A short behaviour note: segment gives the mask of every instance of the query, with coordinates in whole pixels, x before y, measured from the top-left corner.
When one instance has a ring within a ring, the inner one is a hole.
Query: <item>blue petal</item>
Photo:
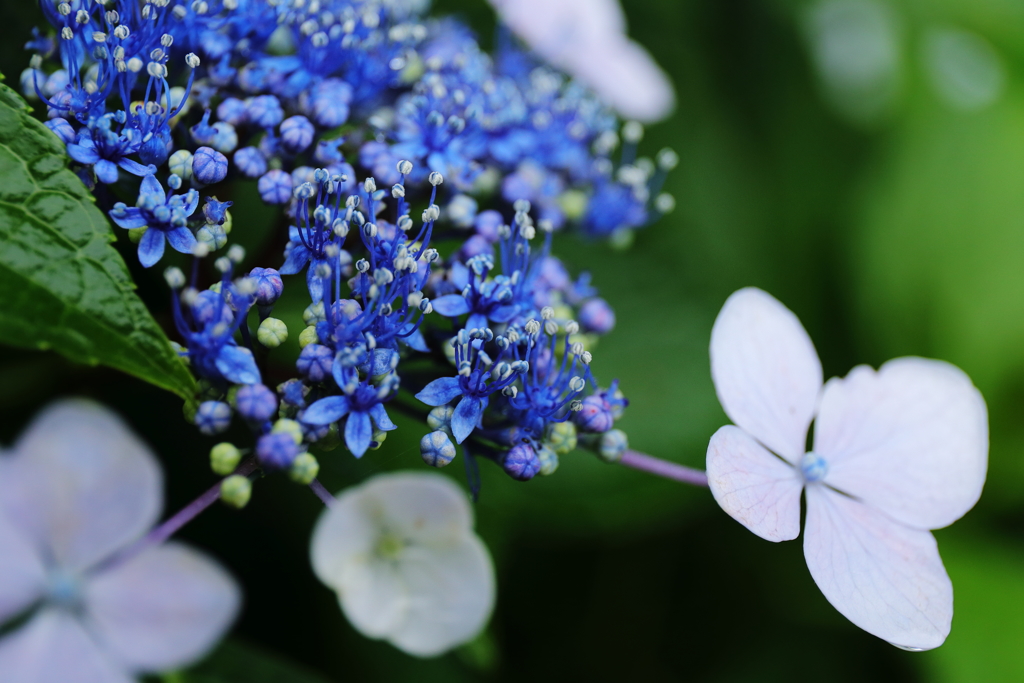
[[[441,406],[446,404],[462,393],[458,378],[447,377],[434,380],[428,384],[425,388],[415,395],[417,399],[426,404],[432,406]]]
[[[460,292],[469,284],[470,272],[468,268],[460,262],[454,262],[451,267],[449,278],[450,281]]]
[[[117,165],[110,161],[105,159],[100,159],[95,163],[94,168],[97,177],[102,183],[109,184],[115,183],[118,179],[118,169]]]
[[[486,315],[475,313],[470,315],[466,323],[465,329],[469,330],[478,329],[484,329],[489,327]]]
[[[495,322],[502,323],[506,323],[514,317],[519,310],[519,306],[517,305],[500,306],[490,313],[489,319]]]
[[[331,396],[315,402],[302,414],[301,421],[313,425],[326,425],[339,420],[349,412],[349,399],[345,396]]]
[[[196,239],[192,232],[186,227],[181,227],[167,232],[166,235],[168,241],[175,250],[181,253],[188,254],[192,254],[193,250],[197,243]]]
[[[145,197],[151,198],[160,204],[165,203],[166,197],[162,186],[154,175],[145,175],[140,185],[139,196],[140,202]]]
[[[148,165],[143,165],[130,159],[122,158],[117,165],[124,170],[136,176],[145,176],[153,174],[156,172],[156,166],[152,164]]]
[[[431,300],[431,304],[436,312],[445,317],[454,317],[468,313],[471,307],[463,296],[455,294],[450,294]]]
[[[159,262],[163,255],[165,247],[165,237],[162,231],[155,229],[149,229],[143,234],[138,246],[138,255],[140,263],[145,267],[148,268]]]
[[[461,444],[472,432],[479,423],[484,409],[484,400],[467,396],[462,399],[457,406],[451,418],[451,429],[457,443]]]
[[[110,217],[113,222],[120,227],[126,229],[132,229],[142,227],[146,225],[146,220],[139,209],[134,207],[129,207],[124,210],[124,215],[120,217],[116,216],[111,211]]]
[[[233,383],[242,384],[256,384],[260,382],[260,373],[253,356],[249,349],[231,344],[223,346],[216,359],[215,364],[217,369],[225,379]]]
[[[84,164],[95,164],[101,159],[92,145],[87,146],[80,144],[68,144],[67,151],[70,157],[74,160]]]
[[[307,271],[307,286],[311,299],[314,304],[322,301],[324,289],[324,280],[316,275],[315,260],[311,264]]]
[[[350,451],[358,458],[362,456],[366,451],[371,443],[373,430],[371,424],[370,416],[364,412],[357,412],[350,414],[347,420],[345,430],[345,442]]]
[[[397,429],[397,427],[390,419],[383,405],[381,404],[376,404],[370,409],[369,413],[378,430],[385,431],[389,431]]]
[[[422,352],[429,352],[429,348],[426,343],[422,333],[419,328],[412,333],[404,337],[400,336],[399,339],[403,343],[414,350]]]
[[[287,251],[285,262],[279,270],[281,274],[287,275],[299,273],[306,265],[310,259],[310,251],[300,243],[295,241]]]

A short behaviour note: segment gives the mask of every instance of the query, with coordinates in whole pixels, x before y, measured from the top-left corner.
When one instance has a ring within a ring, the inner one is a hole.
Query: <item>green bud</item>
[[[587,194],[579,190],[569,190],[560,195],[557,200],[567,219],[571,221],[577,220],[583,216],[587,210],[588,200]]]
[[[225,478],[221,484],[221,499],[227,504],[237,508],[241,508],[245,507],[251,498],[252,488],[252,484],[247,477],[240,475],[232,475]]]
[[[615,230],[611,233],[608,242],[613,249],[621,251],[625,251],[631,247],[635,240],[635,230],[623,227]]]
[[[577,435],[575,423],[568,421],[551,423],[548,427],[546,437],[546,444],[550,446],[557,455],[566,455],[577,447]]]
[[[129,229],[128,234],[130,241],[134,244],[139,244],[142,237],[148,229],[148,226],[141,226],[143,227]]]
[[[600,459],[608,463],[614,463],[619,461],[628,448],[628,439],[626,433],[618,429],[612,429],[601,435],[598,445],[597,454]]]
[[[225,218],[222,227],[225,234],[230,234],[233,226],[233,220],[230,211],[226,209],[225,214]]]
[[[183,181],[187,181],[191,179],[192,173],[192,153],[187,150],[182,149],[175,152],[168,158],[168,165],[170,172],[176,174],[181,177]]]
[[[316,458],[307,452],[298,455],[293,462],[289,471],[289,475],[291,479],[301,484],[306,485],[310,484],[317,476],[319,472],[319,464]]]
[[[314,326],[308,326],[299,334],[299,344],[300,348],[304,348],[310,344],[319,342],[317,331]]]
[[[287,340],[288,336],[288,329],[286,325],[282,320],[272,317],[268,317],[260,323],[257,333],[257,340],[264,346],[268,348],[277,348]]]
[[[323,301],[307,306],[303,313],[303,321],[308,326],[314,326],[318,323],[326,320]]]
[[[197,241],[206,244],[211,252],[222,248],[227,244],[228,236],[222,225],[215,224],[206,224],[199,229],[196,234]]]
[[[375,429],[372,438],[369,448],[371,450],[376,450],[380,448],[386,440],[388,432]]]
[[[214,446],[210,452],[210,461],[213,472],[220,475],[227,475],[234,471],[241,459],[241,453],[238,448],[228,442],[223,442]]]
[[[559,465],[559,458],[555,451],[546,445],[542,444],[536,450],[536,454],[541,464],[539,472],[542,475],[549,475],[555,472]]]
[[[455,349],[451,342],[455,340],[455,336],[448,342],[444,343],[442,346],[446,359],[454,366],[455,364]]]
[[[454,412],[454,408],[449,405],[435,407],[429,412],[426,420],[429,427],[434,431],[443,431],[451,436],[451,430],[450,426],[451,418]]]
[[[289,419],[279,419],[274,424],[270,433],[285,433],[291,435],[297,445],[302,443],[304,436],[302,428],[299,422]]]

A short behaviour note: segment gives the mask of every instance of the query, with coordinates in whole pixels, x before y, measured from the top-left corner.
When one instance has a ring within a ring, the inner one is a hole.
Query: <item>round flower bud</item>
[[[235,408],[242,417],[251,422],[264,422],[275,416],[278,406],[278,400],[276,394],[264,385],[260,384],[239,386],[235,395]]]
[[[241,508],[245,507],[251,498],[252,484],[248,478],[242,475],[230,475],[221,482],[220,492],[220,496],[223,502],[236,508]]]
[[[579,321],[585,331],[605,334],[611,331],[614,327],[616,319],[614,312],[607,302],[600,298],[592,298],[585,302],[579,310]]]
[[[474,226],[476,233],[491,243],[497,243],[500,240],[499,229],[504,223],[504,218],[498,211],[492,210],[486,210],[476,215],[474,222]]]
[[[192,176],[199,182],[207,185],[219,182],[227,176],[228,162],[224,154],[209,147],[203,146],[196,150],[192,160]]]
[[[374,429],[371,441],[369,447],[370,450],[378,450],[383,445],[386,440],[388,432],[376,429]]]
[[[603,434],[600,439],[598,446],[597,455],[604,461],[610,463],[618,462],[628,448],[628,439],[626,433],[618,429],[612,429]]]
[[[298,338],[300,349],[304,349],[311,344],[315,344],[320,340],[315,326],[309,326],[304,328]]]
[[[303,349],[296,363],[296,367],[300,374],[315,383],[323,381],[332,374],[333,354],[330,348],[320,344],[310,344]]]
[[[168,162],[169,171],[173,174],[176,174],[184,180],[191,180],[193,171],[193,156],[191,152],[187,150],[181,149],[176,151],[169,157]]]
[[[286,434],[292,438],[296,445],[301,444],[304,438],[305,433],[302,424],[295,420],[282,418],[276,421],[272,427],[271,433],[278,434]]]
[[[64,144],[71,144],[75,142],[76,136],[75,130],[67,120],[61,117],[57,117],[46,121],[45,124]]]
[[[247,103],[246,112],[246,118],[248,122],[265,129],[272,128],[281,123],[284,113],[278,98],[272,95],[262,95],[251,98]]]
[[[238,137],[234,127],[230,124],[222,121],[213,124],[213,129],[216,131],[210,143],[213,148],[225,154],[231,153],[238,146]]]
[[[256,178],[261,176],[267,172],[267,161],[263,154],[255,147],[249,146],[238,149],[233,156],[235,167],[245,176],[249,178]]]
[[[568,421],[551,423],[547,429],[546,442],[554,451],[557,455],[564,455],[575,449],[577,445],[577,435],[575,423]]]
[[[314,326],[319,323],[326,321],[325,311],[323,301],[308,305],[303,313],[303,320],[306,325]]]
[[[259,305],[266,306],[272,305],[276,302],[283,292],[283,282],[280,273],[276,269],[255,267],[250,271],[249,277],[255,279],[257,284],[256,295],[256,300]]]
[[[238,448],[228,442],[223,442],[214,446],[210,452],[210,462],[212,471],[219,475],[227,475],[234,471],[241,459],[241,453]]]
[[[268,317],[261,322],[257,331],[257,339],[259,343],[268,348],[277,348],[287,340],[288,336],[288,330],[286,325],[282,320],[272,317]]]
[[[245,122],[246,107],[245,103],[240,99],[233,97],[228,97],[223,100],[217,108],[216,113],[219,120],[229,123],[234,126],[240,125]]]
[[[298,454],[298,447],[292,435],[284,433],[270,433],[260,437],[256,445],[256,454],[262,465],[269,469],[276,470],[289,469]]]
[[[226,403],[218,401],[206,401],[200,404],[194,419],[194,424],[199,428],[200,432],[206,435],[214,435],[223,432],[229,427],[232,414],[231,407]]]
[[[425,463],[433,467],[443,467],[449,464],[456,457],[456,449],[448,434],[442,431],[434,431],[422,437],[420,444],[421,456]]]
[[[228,238],[223,225],[215,224],[205,224],[197,231],[196,236],[197,241],[206,245],[210,251],[215,251],[226,246]]]
[[[298,483],[305,485],[309,485],[318,475],[319,471],[319,464],[316,458],[307,451],[298,455],[293,462],[289,471],[290,478]]]
[[[582,408],[573,415],[573,419],[581,431],[594,433],[602,433],[608,431],[613,425],[613,417],[604,400],[600,396],[592,395],[582,400]]]
[[[509,450],[502,459],[501,465],[505,472],[514,479],[521,481],[531,480],[541,470],[541,463],[532,447],[528,444],[520,443]]]
[[[297,154],[305,150],[311,145],[315,132],[313,124],[304,116],[296,115],[286,119],[281,123],[280,132],[281,144],[290,153]]]
[[[257,184],[257,189],[263,201],[268,204],[281,205],[288,203],[292,194],[293,184],[291,174],[279,169],[273,169],[261,176]]]
[[[541,445],[536,451],[538,460],[540,464],[539,474],[546,476],[555,472],[559,465],[559,458],[555,451],[546,445]]]
[[[455,409],[450,404],[433,408],[429,413],[426,420],[428,425],[432,430],[445,432],[451,435],[451,419]]]

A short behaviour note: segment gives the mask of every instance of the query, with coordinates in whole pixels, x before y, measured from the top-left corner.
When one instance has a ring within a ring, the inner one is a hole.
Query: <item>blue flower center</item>
[[[805,481],[809,483],[821,481],[828,473],[828,462],[818,454],[812,451],[804,453],[800,463],[800,468]]]

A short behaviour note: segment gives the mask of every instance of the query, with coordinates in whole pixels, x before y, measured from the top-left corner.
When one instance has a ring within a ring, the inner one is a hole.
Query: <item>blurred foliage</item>
[[[623,0],[632,33],[672,75],[680,104],[672,119],[650,129],[642,147],[650,153],[670,144],[683,160],[665,188],[677,197],[677,211],[640,234],[629,252],[564,237],[555,247],[575,273],[586,268],[618,314],[618,328],[595,349],[594,371],[605,381],[618,377],[632,402],[622,423],[636,449],[700,467],[709,435],[725,421],[710,382],[707,346],[713,318],[729,293],[748,284],[767,289],[797,313],[814,339],[828,377],[906,353],[944,358],[969,372],[989,402],[992,436],[990,481],[979,506],[953,528],[936,534],[957,593],[952,634],[944,647],[924,655],[902,652],[856,629],[830,607],[808,576],[799,543],[766,544],[723,515],[707,493],[611,466],[581,453],[567,455],[555,476],[521,485],[484,464],[477,523],[497,562],[500,591],[496,615],[482,639],[448,656],[423,662],[357,635],[342,619],[333,594],[315,581],[307,560],[307,537],[321,506],[309,492],[277,477],[257,482],[253,503],[241,513],[217,508],[184,531],[184,537],[221,557],[245,584],[249,602],[236,632],[263,654],[273,650],[336,681],[690,680],[711,681],[988,681],[1024,679],[1024,442],[1024,158],[1024,7],[1000,0]],[[160,452],[169,471],[169,506],[181,505],[214,480],[204,464],[210,442],[176,420],[181,402],[113,372],[69,365],[58,357],[11,350],[0,361],[0,442],[7,443],[36,408],[58,393],[90,394],[120,410]],[[424,428],[405,418],[383,447],[358,462],[336,451],[321,458],[324,483],[336,490],[383,470],[421,467],[416,444]],[[233,238],[244,236],[251,263],[277,262],[285,238],[244,186],[236,189]],[[0,69],[16,74],[26,58],[11,46],[26,37],[34,14],[18,5],[0,43]],[[438,0],[440,10],[459,12],[488,37],[494,20],[483,0]],[[165,323],[168,310],[161,282],[135,269],[142,295]],[[291,280],[280,310],[297,332],[301,282]],[[258,677],[216,669],[226,683]],[[459,461],[445,471],[461,479]]]

